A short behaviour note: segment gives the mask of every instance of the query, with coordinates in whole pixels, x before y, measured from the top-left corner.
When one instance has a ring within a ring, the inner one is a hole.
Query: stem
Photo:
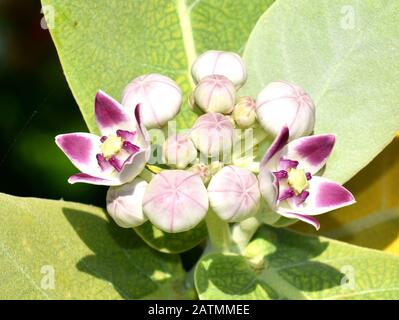
[[[207,253],[212,252],[220,252],[224,253],[233,252],[237,251],[232,240],[231,235],[230,228],[228,223],[222,220],[210,209],[207,214],[205,219],[208,231],[209,240],[207,248],[205,250]]]
[[[232,233],[232,239],[238,247],[239,249],[241,254],[243,254],[246,247],[251,239],[258,229],[261,224],[261,222],[258,218],[254,217],[245,220],[233,226]]]

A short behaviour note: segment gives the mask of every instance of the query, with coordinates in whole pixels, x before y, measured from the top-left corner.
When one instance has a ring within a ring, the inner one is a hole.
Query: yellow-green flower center
[[[291,186],[297,196],[298,195],[300,194],[309,186],[305,171],[302,169],[290,169],[288,173],[288,184]]]
[[[111,135],[107,137],[107,138],[102,144],[100,147],[103,155],[107,160],[117,154],[121,150],[123,145],[123,141],[122,138],[112,135]]]

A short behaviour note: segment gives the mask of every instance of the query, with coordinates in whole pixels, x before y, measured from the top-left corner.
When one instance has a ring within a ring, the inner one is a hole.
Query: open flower
[[[97,124],[102,136],[88,133],[79,133],[61,134],[56,137],[56,143],[71,161],[81,172],[71,176],[67,181],[72,184],[79,182],[100,185],[110,185],[108,186],[120,185],[133,180],[143,169],[150,155],[150,147],[148,135],[141,121],[140,108],[139,104],[131,113],[114,99],[102,91],[98,91],[95,98],[95,115]]]
[[[316,135],[300,138],[288,143],[289,135],[288,127],[284,127],[264,156],[260,166],[259,180],[261,192],[272,210],[287,218],[298,219],[313,225],[317,230],[321,226],[313,216],[321,214],[341,207],[353,204],[355,200],[352,194],[342,186],[331,180],[315,175],[325,164],[335,144],[335,136],[331,134]]]

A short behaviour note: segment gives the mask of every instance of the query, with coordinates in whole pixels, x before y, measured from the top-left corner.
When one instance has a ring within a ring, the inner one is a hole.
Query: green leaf
[[[184,232],[178,233],[167,233],[157,228],[152,224],[149,221],[138,227],[134,228],[138,235],[150,246],[162,252],[167,253],[180,253],[191,249],[200,243],[205,239],[207,235],[207,231],[205,223],[203,222],[199,225],[193,229]]]
[[[128,1],[110,0],[100,2],[96,0],[72,0],[68,1],[58,0],[42,0],[43,6],[51,6],[54,10],[48,10],[47,20],[52,19],[51,11],[55,14],[54,28],[50,30],[58,52],[66,77],[90,131],[96,132],[93,110],[95,92],[101,88],[118,100],[126,84],[137,76],[147,73],[162,73],[176,80],[184,91],[186,100],[192,88],[190,68],[198,53],[211,49],[229,50],[241,52],[256,21],[273,0],[252,0],[244,5],[239,1],[233,0],[132,0]],[[195,115],[189,111],[186,104],[178,118],[178,124],[185,129],[193,123]]]
[[[246,250],[247,259],[238,255],[210,254],[202,258],[197,266],[195,273],[195,281],[200,299],[399,299],[399,257],[373,250],[354,246],[326,238],[320,237],[307,236],[291,231],[269,227],[263,227],[248,246]]]
[[[166,299],[174,298],[179,299],[193,297],[184,288],[184,273],[178,256],[162,254],[150,248],[130,229],[123,229],[108,221],[102,209],[91,206],[68,202],[16,197],[0,194],[0,222],[3,227],[0,236],[0,272],[2,279],[0,286],[0,299],[118,299],[122,298],[135,299],[143,298]],[[54,273],[54,288],[52,289],[51,274]]]
[[[249,78],[243,91],[255,97],[261,89],[270,82],[278,80],[292,81],[307,90],[315,101],[317,111],[315,133],[335,133],[337,137],[336,147],[327,165],[324,175],[341,183],[346,182],[373,159],[393,138],[399,126],[399,79],[396,72],[399,68],[399,53],[397,20],[399,9],[399,1],[349,0],[330,1],[326,0],[313,0],[302,2],[291,0],[282,0],[277,2],[260,18],[251,34],[244,52],[244,59],[247,65]]]

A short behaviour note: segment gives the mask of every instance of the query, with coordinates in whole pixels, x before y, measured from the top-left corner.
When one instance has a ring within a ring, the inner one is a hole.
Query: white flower
[[[226,77],[234,84],[237,89],[241,87],[245,82],[247,78],[247,74],[242,58],[237,54],[232,52],[228,52],[211,50],[212,51],[207,51],[200,55],[195,61],[192,66],[191,72],[195,83],[199,83],[204,77],[211,75],[222,75]]]
[[[260,92],[256,100],[256,111],[257,119],[265,130],[276,136],[277,136],[284,127],[288,127],[290,132],[290,139],[294,139],[311,134],[314,128],[315,118],[315,107],[313,102],[309,95],[303,91],[299,86],[285,82],[280,81],[271,83]]]
[[[211,75],[206,77],[205,77],[200,81],[195,89],[193,96],[194,98],[195,104],[205,112],[216,112],[226,114],[232,113],[235,103],[236,95],[236,91],[234,86],[232,82],[227,78],[223,76],[219,75]]]
[[[107,210],[110,215],[119,226],[126,228],[138,226],[145,222],[147,219],[143,213],[142,206],[142,200],[148,183],[140,178],[136,178],[130,183],[119,186],[109,188],[106,199],[107,205]]]
[[[178,112],[179,112],[182,101],[182,94],[181,90],[173,80],[165,76],[158,74],[149,74],[138,77],[128,84],[123,93],[122,100],[122,105],[130,109],[135,107],[139,103],[142,107],[143,121],[146,128],[160,128],[175,117]]]

